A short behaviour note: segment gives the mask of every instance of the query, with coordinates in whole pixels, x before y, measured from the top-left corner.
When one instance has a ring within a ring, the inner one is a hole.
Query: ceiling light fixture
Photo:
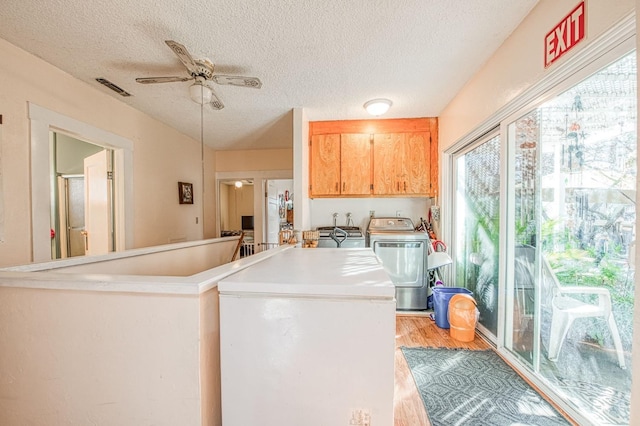
[[[238,188],[242,188],[243,184],[241,181],[236,181],[235,183],[235,187]]]
[[[364,108],[366,109],[369,114],[376,116],[382,115],[388,111],[392,104],[391,100],[382,98],[378,99],[375,99],[368,101],[364,104]]]
[[[204,82],[197,78],[197,81],[189,87],[189,94],[191,99],[196,103],[202,105],[206,104],[211,102],[212,97],[212,93],[211,89],[207,86],[202,83]]]

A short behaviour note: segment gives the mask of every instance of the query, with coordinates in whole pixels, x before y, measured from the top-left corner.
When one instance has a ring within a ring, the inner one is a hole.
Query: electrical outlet
[[[430,211],[431,209],[432,219],[432,220],[437,221],[441,220],[440,219],[440,207],[438,206],[431,206]]]
[[[352,411],[351,417],[349,422],[349,426],[371,426],[371,420],[370,411],[367,409],[356,409]]]
[[[401,217],[401,212],[402,211],[398,210],[396,212],[396,217]]]
[[[363,419],[362,426],[371,426],[371,416],[369,410],[362,410],[363,415]]]

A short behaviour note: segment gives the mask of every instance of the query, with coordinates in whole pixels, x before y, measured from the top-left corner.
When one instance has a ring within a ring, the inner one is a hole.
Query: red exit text
[[[557,24],[545,37],[545,68],[549,66],[576,45],[577,43],[585,38],[585,3],[583,0],[578,6]]]

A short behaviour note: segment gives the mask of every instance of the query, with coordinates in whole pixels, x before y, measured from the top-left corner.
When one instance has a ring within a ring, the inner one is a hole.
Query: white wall
[[[201,425],[200,353],[200,302],[198,296],[109,293],[103,292],[17,288],[0,286],[0,322],[8,326],[2,328],[0,338],[4,343],[0,363],[3,379],[1,384],[0,413],[3,425],[52,425],[75,424],[127,425],[132,424]]]
[[[134,230],[130,248],[166,244],[171,239],[184,238],[190,240],[203,238],[202,202],[212,206],[215,187],[206,193],[208,200],[202,200],[202,183],[200,147],[198,142],[126,105],[107,93],[102,86],[94,87],[78,80],[0,38],[0,101],[3,116],[2,165],[4,192],[5,227],[4,242],[0,243],[0,267],[31,262],[31,239],[30,136],[29,103],[39,106],[127,139],[133,143],[133,175],[123,184],[132,186],[134,201],[132,226]],[[193,182],[196,205],[178,205],[177,181]],[[215,164],[211,151],[206,148],[207,166]],[[215,212],[205,217],[205,221],[215,221]],[[212,173],[207,175],[210,180],[214,177]],[[208,230],[215,227],[207,225]]]
[[[293,111],[293,163],[294,185],[294,229],[301,230],[306,230],[311,229],[311,213],[310,200],[308,195],[309,181],[309,146],[307,142],[309,133],[309,121],[303,108],[295,108]]]
[[[310,199],[311,220],[310,225],[311,229],[316,227],[333,225],[333,213],[338,213],[337,225],[346,225],[346,213],[351,212],[354,225],[366,230],[369,220],[370,211],[374,211],[376,216],[396,216],[398,212],[400,216],[411,218],[416,226],[421,217],[426,220],[432,199],[428,198],[349,198],[321,199]]]
[[[104,149],[104,148],[84,142],[63,134],[57,133],[55,137],[56,141],[56,147],[57,151],[56,158],[57,163],[55,172],[65,174],[84,174],[84,159]]]
[[[561,66],[578,52],[588,47],[588,43],[610,28],[616,22],[634,10],[634,0],[587,0],[587,38],[547,69],[544,68],[544,37],[561,19],[577,5],[578,0],[541,0],[519,26],[480,70],[451,101],[439,117],[439,151],[444,151],[496,112],[530,88],[549,72]]]
[[[284,191],[289,191],[290,195],[293,194],[293,180],[291,179],[283,179],[281,180],[274,180],[276,188],[277,188],[277,194],[283,194],[286,192]]]

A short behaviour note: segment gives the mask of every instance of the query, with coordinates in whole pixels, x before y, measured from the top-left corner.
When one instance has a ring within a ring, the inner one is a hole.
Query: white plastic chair
[[[550,279],[552,295],[552,315],[548,356],[549,360],[556,362],[567,334],[574,320],[578,318],[593,317],[601,317],[606,320],[612,335],[620,368],[625,368],[624,354],[618,328],[613,315],[609,290],[601,287],[579,286],[561,286],[553,270],[546,259],[542,255],[543,269],[542,274],[546,285]],[[598,295],[598,304],[587,303],[570,296],[579,294],[584,295]]]

